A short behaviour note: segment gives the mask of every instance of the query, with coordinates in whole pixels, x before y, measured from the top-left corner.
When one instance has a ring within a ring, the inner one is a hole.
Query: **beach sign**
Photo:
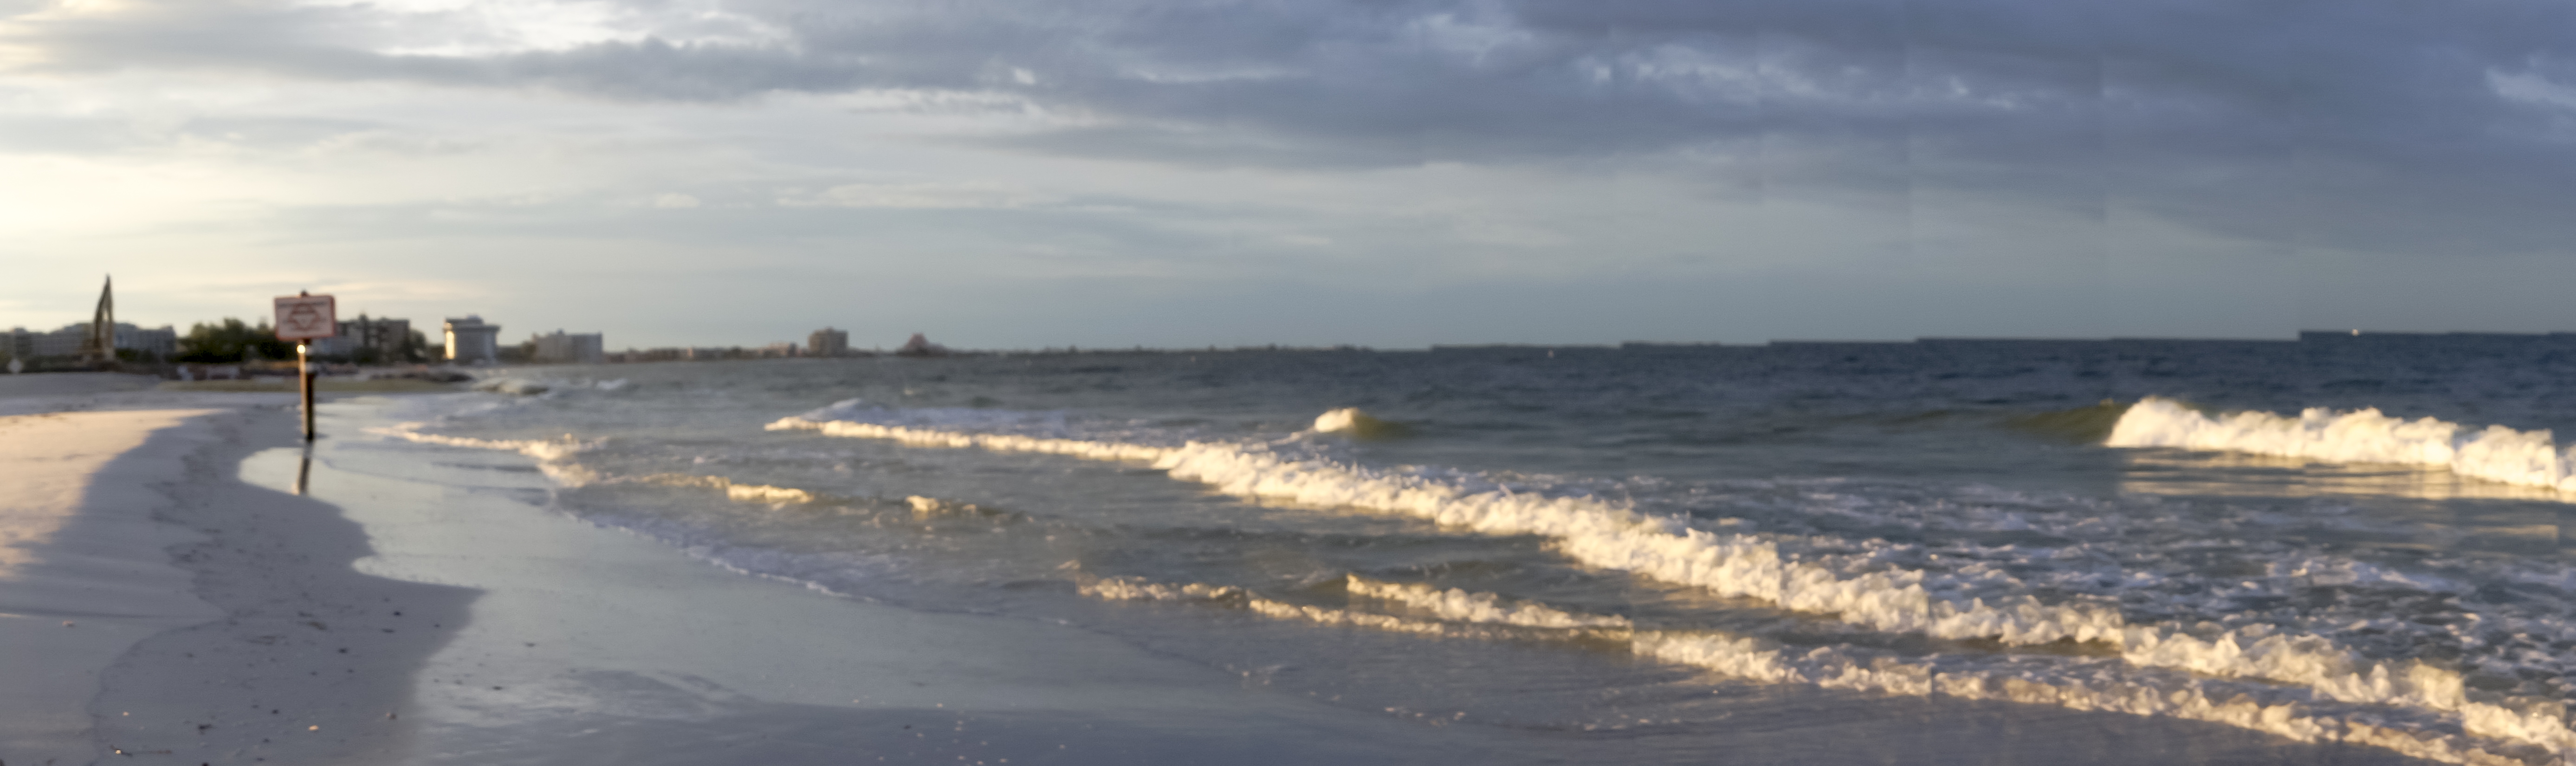
[[[276,337],[281,340],[303,340],[336,336],[336,315],[333,295],[300,294],[295,296],[280,296],[275,299],[275,323]]]

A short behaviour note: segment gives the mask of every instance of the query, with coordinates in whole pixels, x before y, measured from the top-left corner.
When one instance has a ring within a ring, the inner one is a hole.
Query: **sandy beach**
[[[142,390],[127,378],[26,376],[0,425],[10,496],[0,519],[0,705],[0,761],[10,764],[161,763],[896,763],[1375,762],[1473,760],[1513,748],[1265,693],[1236,674],[1159,656],[1118,640],[1026,619],[924,612],[839,597],[724,570],[662,544],[546,511],[547,481],[515,453],[444,450],[433,461],[360,436],[373,399],[325,402],[322,441],[308,454],[295,439],[292,405],[279,395]],[[438,482],[403,477],[422,470],[447,472]]]

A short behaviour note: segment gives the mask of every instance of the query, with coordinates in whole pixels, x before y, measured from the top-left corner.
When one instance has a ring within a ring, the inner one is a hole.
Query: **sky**
[[[272,295],[336,294],[341,310],[415,321],[479,313],[512,341],[549,330],[605,332],[608,346],[761,345],[839,326],[858,347],[898,345],[913,331],[965,348],[1765,341],[1943,336],[2285,338],[2302,329],[2541,332],[2576,328],[2576,4],[2555,0],[1153,0],[0,0],[0,325],[47,329],[85,319],[103,276],[115,276],[120,319],[154,326],[264,315]]]

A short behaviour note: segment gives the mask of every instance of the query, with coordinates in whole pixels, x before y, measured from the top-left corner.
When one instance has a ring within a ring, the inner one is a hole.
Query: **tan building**
[[[530,343],[533,347],[532,361],[543,363],[570,363],[593,364],[606,362],[603,333],[568,334],[560,329],[551,333],[533,336]]]
[[[807,356],[826,357],[844,356],[849,352],[847,331],[827,327],[815,331],[809,335],[809,339],[805,347]]]

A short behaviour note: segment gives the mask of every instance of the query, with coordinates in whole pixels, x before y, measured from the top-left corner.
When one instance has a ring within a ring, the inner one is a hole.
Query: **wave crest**
[[[2556,446],[2549,430],[2519,431],[2496,424],[2479,430],[2429,417],[2412,420],[2390,417],[2373,408],[2344,412],[2309,407],[2296,418],[2254,411],[2228,413],[2212,417],[2166,397],[2147,397],[2124,412],[2104,444],[2114,447],[2160,447],[2192,450],[2225,451],[2343,463],[2380,463],[2444,468],[2459,476],[2576,492],[2576,460]]]
[[[1400,424],[1379,419],[1355,407],[1344,407],[1327,411],[1315,418],[1310,430],[1319,433],[1338,433],[1361,439],[1391,438],[1403,435],[1407,429]]]
[[[1405,514],[1483,534],[1548,536],[1552,549],[1579,563],[1764,602],[1880,631],[2026,646],[2068,641],[2105,643],[2127,666],[2296,685],[2307,700],[2399,708],[2452,717],[2470,733],[2576,752],[2576,735],[2553,707],[2508,699],[2499,704],[2469,699],[2459,672],[2415,663],[2374,662],[2324,637],[2276,633],[2264,625],[2203,639],[2177,624],[2129,624],[2115,604],[2081,599],[2051,603],[2019,592],[2020,583],[2000,575],[1977,576],[1882,566],[1873,555],[1816,556],[1783,550],[1781,542],[1754,534],[1712,532],[1637,513],[1626,505],[1591,497],[1473,489],[1461,483],[1285,454],[1265,444],[1190,442],[1176,448],[1091,440],[957,432],[791,417],[768,424],[769,430],[814,430],[830,435],[888,439],[913,445],[1059,454],[1094,459],[1148,463],[1176,479],[1203,483],[1229,495]],[[2271,707],[2244,708],[2225,696],[2145,706],[2106,692],[2043,688],[2005,679],[1959,687],[1958,696],[2025,701],[2229,722],[2298,738],[2361,742],[2366,736],[2339,724],[2334,736],[2293,726]],[[1789,678],[1914,694],[1916,672],[1856,661],[1827,662],[1812,657],[1786,671],[1743,671],[1750,678]],[[1283,604],[1269,610],[1320,622],[1371,623],[1398,618],[1327,615],[1309,607]],[[1755,668],[1760,652],[1725,649],[1719,670]],[[2386,746],[2430,758],[2447,751],[2411,737]],[[2164,399],[2132,406],[2123,423],[2140,411],[2196,414]],[[1212,599],[1214,595],[1147,590],[1148,597]]]
[[[1630,631],[1622,618],[1545,610],[1557,619],[1590,625],[1622,625],[1614,631],[1586,629],[1555,633],[1555,639],[1616,638],[1635,656],[1763,683],[1796,683],[1888,695],[1989,700],[2220,723],[2310,742],[2339,742],[2377,747],[2429,760],[2466,764],[2526,763],[2513,748],[2488,738],[2517,739],[2474,711],[2455,716],[2429,715],[2375,705],[2343,704],[2298,690],[2167,673],[2135,675],[2093,659],[2040,657],[2035,661],[1971,657],[1905,658],[1859,654],[1832,646],[1799,650],[1762,639],[1716,631]],[[1269,618],[1444,638],[1550,638],[1544,634],[1496,634],[1494,630],[1525,626],[1507,613],[1477,608],[1501,601],[1498,595],[1372,582],[1352,575],[1353,594],[1374,597],[1381,592],[1411,605],[1439,608],[1467,604],[1457,615],[1466,625],[1275,601],[1235,586],[1153,583],[1121,577],[1080,584],[1082,594],[1100,599],[1192,602],[1238,608]]]

